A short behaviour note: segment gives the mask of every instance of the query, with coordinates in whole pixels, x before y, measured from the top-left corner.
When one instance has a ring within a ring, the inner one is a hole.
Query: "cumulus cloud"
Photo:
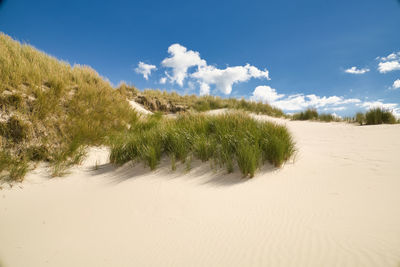
[[[400,109],[399,104],[393,103],[385,103],[380,100],[376,101],[366,101],[364,102],[356,98],[345,98],[341,96],[318,96],[314,94],[307,95],[301,94],[290,94],[292,95],[279,94],[275,89],[268,86],[257,86],[250,98],[253,101],[268,103],[285,111],[299,111],[308,108],[316,108],[325,111],[342,111],[352,106],[350,104],[356,107],[362,108],[366,110],[378,107],[392,111],[396,117],[400,118]]]
[[[335,96],[323,97],[312,94],[308,95],[300,94],[294,94],[290,95],[280,94],[275,89],[268,86],[258,86],[254,90],[250,99],[254,101],[259,101],[264,103],[268,103],[281,109],[288,111],[296,111],[305,109],[310,107],[317,108],[323,108],[332,110],[336,110],[334,108],[338,106],[353,103],[360,103],[362,100],[354,98],[346,99],[343,97]],[[339,106],[337,110],[341,110],[344,108]]]
[[[342,111],[347,109],[347,107],[341,106],[339,107],[334,107],[324,108],[324,111]]]
[[[165,84],[167,80],[167,78],[166,77],[162,77],[159,82],[161,84]]]
[[[378,65],[378,69],[380,73],[385,73],[396,70],[400,70],[400,62],[398,61],[390,61],[386,62],[380,62]]]
[[[209,95],[210,93],[210,86],[206,83],[200,83],[200,94],[201,96],[205,95]]]
[[[165,76],[159,81],[164,83],[168,80],[172,83],[176,83],[182,87],[186,78],[190,78],[200,85],[200,95],[206,95],[210,94],[211,85],[214,85],[216,89],[225,94],[230,94],[232,91],[232,86],[237,83],[241,82],[245,82],[253,78],[262,78],[269,79],[269,73],[267,69],[261,70],[256,67],[249,64],[242,66],[227,67],[223,70],[211,65],[208,65],[206,61],[200,57],[199,52],[190,50],[179,44],[173,44],[168,49],[169,57],[164,59],[161,63],[162,67],[170,68],[172,72],[165,72]],[[195,71],[191,73],[188,70],[192,67],[198,67]]]
[[[377,57],[377,59],[381,61],[385,61],[396,60],[400,58],[400,52],[394,52],[390,54],[386,57]]]
[[[374,108],[378,108],[389,109],[391,110],[394,109],[399,105],[395,103],[384,103],[380,101],[375,101],[367,102],[369,101],[361,103],[358,106],[364,107],[368,109]]]
[[[243,82],[247,81],[252,78],[264,78],[269,79],[269,75],[268,70],[260,70],[257,68],[248,64],[244,66],[240,66],[228,67],[224,69],[219,69],[213,66],[207,66],[201,67],[195,72],[191,76],[199,81],[201,90],[201,93],[209,93],[210,85],[215,85],[216,89],[227,95],[231,93],[232,89],[232,85],[239,82]]]
[[[392,53],[389,55],[385,57],[380,57],[376,58],[381,61],[379,63],[378,66],[378,71],[381,73],[385,73],[396,70],[400,70],[400,52],[395,52],[397,53]]]
[[[274,102],[278,99],[282,98],[286,95],[282,94],[278,94],[276,90],[277,89],[272,88],[269,86],[257,86],[253,92],[252,96],[251,97],[252,100],[265,103],[270,103]]]
[[[398,80],[395,80],[392,86],[392,89],[395,90],[400,88],[400,79],[396,79]]]
[[[183,86],[184,79],[187,77],[187,72],[190,67],[199,66],[206,66],[206,61],[201,58],[199,53],[191,50],[188,51],[187,48],[179,44],[173,44],[168,48],[168,52],[170,55],[170,57],[164,59],[161,64],[165,67],[172,68],[172,76],[166,73],[169,80],[173,83],[175,82],[181,86]]]
[[[143,62],[139,62],[137,68],[135,68],[135,72],[139,74],[142,74],[145,79],[148,80],[148,78],[151,74],[152,70],[156,70],[157,69],[155,65],[147,64]]]
[[[367,68],[357,69],[358,68],[354,66],[350,68],[345,70],[346,73],[355,74],[363,74],[370,71],[371,70]]]

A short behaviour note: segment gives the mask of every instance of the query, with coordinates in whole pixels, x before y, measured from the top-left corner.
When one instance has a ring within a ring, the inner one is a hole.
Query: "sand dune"
[[[209,164],[194,163],[193,169],[187,173],[184,165],[171,173],[168,160],[163,162],[161,168],[152,172],[140,165],[115,168],[107,163],[107,148],[92,148],[85,162],[65,177],[48,179],[46,169],[41,167],[31,172],[23,183],[0,191],[0,266],[192,266],[400,266],[400,156],[400,125],[365,126],[361,127],[343,123],[327,123],[275,120],[287,124],[297,141],[298,153],[294,161],[278,170],[265,165],[253,179],[241,179],[239,171],[227,176],[224,171],[210,171]],[[268,117],[256,116],[262,120]]]

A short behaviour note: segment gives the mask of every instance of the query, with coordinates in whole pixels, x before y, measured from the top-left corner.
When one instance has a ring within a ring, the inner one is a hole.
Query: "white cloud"
[[[147,64],[143,62],[139,62],[137,68],[135,68],[135,72],[139,74],[142,74],[145,79],[148,80],[148,78],[151,74],[152,70],[156,70],[157,69],[155,65]]]
[[[242,66],[238,66],[228,67],[223,70],[211,65],[207,65],[207,62],[201,58],[199,52],[190,50],[179,44],[173,44],[168,49],[169,57],[164,59],[161,64],[164,67],[172,69],[171,73],[165,71],[165,77],[159,81],[164,83],[168,80],[172,83],[177,83],[182,87],[186,78],[189,77],[200,85],[200,95],[206,95],[210,94],[211,85],[215,85],[215,88],[226,94],[231,94],[233,84],[250,80],[252,78],[264,78],[269,79],[269,74],[268,70],[261,70],[256,67],[249,64]],[[197,70],[191,73],[188,71],[192,67],[197,67]]]
[[[380,73],[384,73],[396,70],[400,70],[400,62],[398,61],[389,61],[385,62],[380,62],[378,65],[378,69]]]
[[[330,107],[322,109],[325,111],[342,111],[347,109],[346,107],[342,106],[338,107]]]
[[[395,90],[400,88],[400,79],[396,79],[398,80],[395,80],[392,86],[392,89]]]
[[[380,73],[384,73],[396,70],[400,70],[400,52],[394,52],[385,57],[380,57],[376,58],[381,61],[379,63],[378,66],[378,70]]]
[[[357,69],[358,68],[354,66],[350,68],[345,70],[346,73],[355,74],[363,74],[370,71],[371,70],[367,68]]]
[[[251,96],[251,100],[266,103],[271,103],[285,96],[284,94],[278,94],[275,89],[270,87],[271,86],[257,86],[253,92],[253,95]]]
[[[386,57],[377,57],[377,59],[381,61],[385,61],[396,60],[400,58],[400,52],[394,52],[390,54]]]
[[[360,99],[355,98],[351,98],[349,99],[345,99],[340,103],[343,104],[358,103],[362,102],[361,101]]]
[[[206,83],[201,83],[200,86],[200,93],[201,97],[203,95],[209,95],[210,93],[210,86]]]
[[[358,105],[359,106],[369,109],[373,108],[377,108],[390,109],[390,110],[394,109],[399,105],[395,103],[384,103],[380,101],[370,101],[372,102],[366,101],[368,102],[364,102]]]
[[[294,94],[290,95],[280,94],[275,89],[268,86],[257,86],[250,98],[253,101],[259,101],[264,103],[268,103],[285,111],[299,111],[308,108],[316,108],[325,111],[342,111],[348,108],[350,104],[355,104],[356,107],[360,107],[366,110],[378,107],[391,110],[396,117],[400,118],[400,109],[399,104],[393,103],[385,103],[380,100],[376,101],[367,101],[363,102],[359,99],[355,98],[346,98],[339,96],[319,96],[312,94],[308,95],[300,94]]]
[[[343,107],[337,107],[338,105],[342,105],[354,103],[359,103],[362,101],[356,98],[346,99],[343,97],[335,96],[331,96],[327,97],[325,96],[321,97],[314,94],[307,95],[301,94],[286,95],[282,94],[278,94],[276,90],[268,86],[259,86],[255,88],[250,99],[254,101],[259,101],[270,104],[284,110],[289,111],[295,111],[302,110],[309,107],[320,108],[324,108],[332,110],[343,110]]]
[[[200,54],[197,52],[191,50],[187,51],[187,48],[179,44],[173,44],[168,48],[168,52],[171,56],[163,60],[161,64],[165,67],[172,68],[172,75],[167,75],[167,76],[173,84],[175,82],[181,86],[183,86],[183,81],[187,76],[187,72],[190,67],[199,66],[206,66],[206,61],[200,58]]]
[[[228,67],[224,69],[219,69],[213,66],[206,65],[208,66],[199,67],[197,71],[192,74],[191,73],[191,77],[196,79],[200,82],[201,86],[201,91],[209,93],[210,85],[214,84],[218,90],[227,95],[231,93],[232,89],[232,85],[239,82],[243,82],[247,81],[252,78],[264,78],[269,79],[269,74],[268,70],[260,70],[257,68],[248,64],[244,66],[240,66]]]
[[[165,84],[167,80],[167,78],[166,77],[162,77],[159,82],[161,84]]]

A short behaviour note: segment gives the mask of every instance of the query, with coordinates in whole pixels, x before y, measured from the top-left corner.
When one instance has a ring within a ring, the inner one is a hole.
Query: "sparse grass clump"
[[[342,121],[340,118],[331,114],[327,114],[325,113],[319,114],[316,109],[310,108],[306,110],[292,115],[292,120],[310,120],[326,122],[338,121]]]
[[[366,117],[365,119],[365,114],[361,113],[362,112],[357,112],[355,117],[355,121],[361,125],[362,125],[365,123]]]
[[[337,121],[337,117],[336,119],[332,114],[319,114],[318,116],[318,120],[321,121],[326,122]]]
[[[278,167],[291,157],[295,150],[294,143],[286,127],[267,122],[258,121],[243,113],[230,113],[222,115],[210,116],[189,113],[180,115],[175,119],[164,118],[158,115],[145,119],[140,120],[135,127],[116,136],[112,145],[110,160],[116,164],[123,164],[131,160],[143,162],[152,169],[156,168],[162,156],[167,156],[171,159],[172,169],[176,169],[176,162],[186,162],[190,166],[192,157],[205,161],[212,160],[218,165],[226,168],[228,172],[232,172],[236,164],[244,176],[252,177],[263,162],[267,161]]]
[[[382,124],[393,124],[397,123],[396,119],[392,112],[391,111],[380,108],[374,108],[365,113],[365,121],[367,125]]]
[[[293,114],[292,119],[295,120],[317,120],[318,118],[318,113],[316,109],[308,109],[299,113]]]
[[[23,177],[24,177],[28,170],[28,163],[26,159],[25,158],[15,157],[6,151],[0,151],[0,180],[11,181],[22,181]]]

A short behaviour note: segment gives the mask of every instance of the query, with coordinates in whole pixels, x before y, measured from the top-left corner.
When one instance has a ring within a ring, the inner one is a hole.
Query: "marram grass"
[[[213,160],[217,166],[225,167],[228,172],[233,172],[236,165],[244,176],[253,177],[257,169],[265,162],[269,162],[275,166],[279,167],[292,156],[295,150],[295,146],[291,136],[286,127],[269,122],[259,121],[244,113],[235,112],[213,116],[189,113],[180,115],[175,119],[170,119],[156,115],[141,119],[133,128],[115,136],[111,149],[110,161],[116,164],[123,164],[129,161],[143,162],[152,169],[156,168],[163,156],[168,156],[171,160],[172,169],[175,169],[177,161],[186,162],[194,157],[203,161]]]
[[[385,109],[379,108],[374,108],[372,109],[371,109],[365,113],[365,121],[367,125],[384,124],[393,124],[397,123],[397,121],[395,117],[391,111]]]
[[[73,66],[45,54],[26,44],[21,44],[0,32],[0,181],[21,181],[28,170],[33,167],[32,161],[44,161],[49,162],[55,176],[63,174],[69,166],[79,162],[83,155],[83,149],[87,146],[105,144],[106,137],[115,131],[119,131],[134,123],[136,119],[136,113],[131,108],[125,98],[91,68],[77,65]]]

